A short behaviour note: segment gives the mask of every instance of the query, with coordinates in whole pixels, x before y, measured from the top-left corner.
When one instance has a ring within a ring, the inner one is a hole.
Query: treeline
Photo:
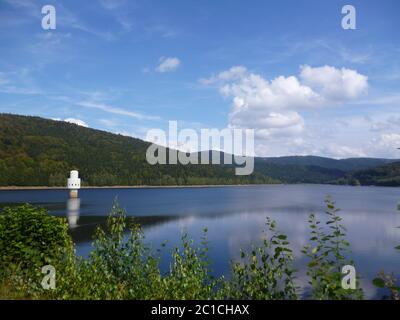
[[[400,162],[396,162],[389,164],[385,165],[376,167],[371,169],[359,171],[349,174],[342,178],[338,180],[338,184],[364,185],[387,186],[400,186]]]
[[[0,186],[65,186],[69,170],[78,169],[84,185],[91,186],[134,185],[176,185],[243,184],[273,183],[277,181],[262,173],[255,173],[249,176],[236,176],[232,166],[216,165],[151,165],[147,163],[145,156],[149,143],[134,138],[82,127],[61,121],[48,120],[43,118],[1,114],[0,119]]]
[[[262,161],[257,159],[256,162],[255,167],[258,172],[270,175],[274,179],[288,183],[321,183],[321,184],[330,182],[340,178],[346,175],[346,172],[335,168],[326,168],[318,166],[312,165],[281,164],[273,163]]]

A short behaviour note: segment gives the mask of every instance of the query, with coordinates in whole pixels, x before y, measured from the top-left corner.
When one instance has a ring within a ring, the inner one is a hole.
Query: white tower
[[[77,170],[73,170],[71,171],[70,172],[70,176],[67,181],[67,186],[70,191],[70,197],[73,198],[77,198],[78,196],[78,190],[80,189],[81,185],[81,179],[79,178],[79,174]]]

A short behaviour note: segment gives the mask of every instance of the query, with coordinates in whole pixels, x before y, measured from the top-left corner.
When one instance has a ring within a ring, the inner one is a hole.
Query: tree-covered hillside
[[[329,158],[316,156],[288,156],[284,157],[279,157],[259,158],[259,160],[268,163],[280,165],[289,165],[313,167],[318,167],[322,168],[329,169],[339,170],[343,172],[349,172],[357,170],[362,170],[372,168],[381,165],[387,164],[396,161],[392,159],[368,158],[358,158],[336,159]]]
[[[328,183],[342,177],[346,175],[346,172],[333,168],[328,168],[312,165],[285,164],[273,163],[262,161],[256,158],[255,165],[255,171],[266,174],[273,178],[286,183]]]
[[[65,122],[33,117],[5,114],[0,114],[0,186],[64,186],[70,169],[79,169],[84,185],[96,186],[129,185],[173,185],[232,184],[287,183],[353,183],[352,171],[374,168],[391,162],[395,160],[362,158],[338,160],[312,156],[301,156],[266,158],[255,158],[255,172],[249,176],[236,176],[233,165],[149,165],[144,157],[149,144],[142,140],[88,128]],[[368,177],[375,171],[368,171],[353,174],[363,184],[394,184],[397,179],[390,176],[393,172],[388,172],[377,180]]]
[[[57,121],[40,118],[5,114],[0,114],[0,186],[65,186],[68,172],[74,168],[78,169],[85,185],[169,185],[270,183],[277,182],[265,175],[257,173],[248,176],[236,176],[232,167],[217,165],[149,165],[144,157],[149,143],[133,138],[83,127],[61,121]]]
[[[348,184],[372,185],[379,186],[400,186],[400,161],[392,163],[366,170],[357,171],[353,173],[346,176],[346,177],[339,180],[339,183]]]

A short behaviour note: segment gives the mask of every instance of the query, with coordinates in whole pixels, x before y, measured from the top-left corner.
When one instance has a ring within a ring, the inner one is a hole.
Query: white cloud
[[[304,120],[297,112],[289,111],[284,113],[271,112],[261,117],[255,117],[250,114],[252,113],[245,112],[233,114],[230,118],[230,127],[241,128],[249,127],[252,128],[256,128],[256,137],[265,139],[267,138],[279,136],[290,136],[302,133],[304,129]]]
[[[201,83],[206,85],[214,83],[220,80],[226,81],[231,80],[237,80],[245,76],[247,72],[247,69],[243,66],[236,66],[232,67],[228,70],[220,72],[217,76],[213,76],[209,78],[204,78],[200,79]]]
[[[306,121],[302,113],[308,110],[320,110],[324,108],[341,105],[359,97],[367,91],[368,85],[368,78],[354,70],[344,68],[338,69],[330,66],[312,67],[306,65],[301,67],[299,76],[294,75],[288,76],[281,75],[270,80],[261,75],[249,71],[243,66],[236,66],[205,79],[200,79],[200,82],[206,85],[217,85],[223,97],[231,101],[231,108],[228,119],[229,127],[236,128],[251,128],[255,130],[257,154],[270,155],[275,152],[284,153],[290,151],[301,154],[305,150],[310,153],[320,152],[333,155],[336,157],[361,156],[366,154],[361,148],[329,143],[325,149],[318,147],[318,138],[306,129]],[[318,134],[324,134],[321,130]]]
[[[365,157],[366,155],[365,151],[361,148],[357,148],[344,145],[332,144],[319,151],[323,154],[323,155],[335,158],[342,158],[361,157]]]
[[[103,32],[104,28],[100,29],[89,24],[84,20],[79,17],[75,12],[70,10],[65,6],[60,3],[56,5],[58,11],[63,13],[57,16],[57,29],[59,25],[62,29],[66,29],[71,28],[93,35],[102,39],[102,40],[109,41],[115,40],[116,37],[115,34],[109,31],[104,31]]]
[[[78,125],[84,127],[88,127],[88,124],[82,120],[74,118],[67,118],[63,121],[70,123]]]
[[[388,124],[384,122],[375,122],[377,123],[372,123],[370,129],[373,132],[379,132],[384,131],[388,128]]]
[[[179,66],[181,62],[180,61],[177,57],[161,57],[159,60],[159,64],[157,68],[156,69],[157,72],[162,72],[160,73],[175,71]]]
[[[365,120],[372,124],[370,126],[370,131],[375,132],[388,133],[392,132],[395,128],[400,126],[400,117],[397,116],[393,114],[389,115],[384,115],[380,116],[380,117],[375,115],[374,119],[371,119]]]
[[[390,117],[388,120],[389,123],[394,124],[392,125],[400,126],[400,117]]]
[[[76,103],[77,105],[88,108],[92,108],[101,110],[105,112],[132,117],[141,120],[157,120],[160,118],[159,117],[143,115],[143,114],[131,111],[126,110],[109,105],[93,101],[83,101]]]
[[[300,77],[305,84],[316,89],[326,100],[343,100],[354,99],[358,97],[368,89],[368,78],[354,70],[344,68],[338,69],[327,65],[314,68],[306,65],[301,67]]]
[[[101,5],[101,6],[108,10],[113,10],[122,6],[125,5],[126,1],[127,0],[101,0],[99,1]]]
[[[2,93],[24,95],[37,95],[43,93],[36,85],[31,75],[32,71],[27,68],[20,68],[22,69],[15,70],[11,72],[0,72],[0,92]]]
[[[12,6],[19,8],[26,8],[31,9],[36,8],[36,5],[34,1],[32,0],[5,0],[6,3]]]
[[[34,95],[41,94],[41,92],[34,89],[29,88],[25,88],[14,86],[3,86],[5,87],[0,87],[0,92],[9,94],[26,95]]]
[[[380,135],[379,139],[374,139],[373,142],[377,148],[387,150],[385,151],[391,153],[395,151],[398,157],[399,153],[398,148],[400,148],[400,134],[396,133],[387,133]]]
[[[361,100],[354,102],[355,104],[366,105],[374,105],[385,106],[387,105],[392,106],[399,105],[400,103],[400,94],[396,93],[388,93],[383,96],[378,97],[369,99]]]

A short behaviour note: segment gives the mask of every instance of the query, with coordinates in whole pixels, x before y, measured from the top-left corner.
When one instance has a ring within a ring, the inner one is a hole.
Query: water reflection
[[[368,299],[378,297],[382,294],[370,282],[380,270],[398,272],[400,259],[394,247],[400,243],[400,230],[395,227],[400,225],[400,215],[396,209],[400,196],[400,188],[357,187],[310,185],[275,185],[269,186],[206,188],[100,189],[85,189],[80,192],[81,199],[68,199],[65,190],[0,191],[0,204],[11,203],[29,203],[46,207],[54,215],[67,216],[72,237],[77,246],[77,255],[86,256],[92,248],[91,244],[95,230],[99,225],[103,227],[116,195],[122,208],[126,210],[129,222],[134,221],[142,225],[147,241],[156,248],[167,239],[167,247],[162,256],[162,264],[168,271],[170,254],[172,247],[179,244],[182,231],[187,231],[195,240],[199,240],[204,227],[208,228],[211,265],[215,275],[229,275],[230,261],[239,259],[240,248],[249,249],[254,241],[260,243],[266,215],[277,221],[279,229],[287,234],[295,254],[295,266],[298,271],[297,284],[307,291],[306,260],[300,251],[310,238],[307,218],[310,212],[318,213],[323,218],[325,196],[330,195],[342,210],[343,222],[348,231],[348,239],[351,243],[352,255],[359,276]]]
[[[71,198],[67,200],[66,207],[66,213],[68,221],[68,224],[71,229],[75,228],[79,225],[78,224],[80,213],[80,208],[81,202],[80,198]]]
[[[179,244],[179,238],[182,232],[187,231],[191,237],[198,241],[201,236],[202,228],[208,227],[208,239],[211,247],[209,252],[212,263],[211,267],[217,276],[222,275],[229,276],[230,261],[238,261],[240,257],[240,249],[251,250],[252,244],[262,244],[263,230],[265,226],[265,217],[268,216],[277,221],[279,230],[287,234],[295,255],[296,283],[302,290],[303,294],[307,296],[309,289],[308,278],[306,274],[308,259],[301,253],[301,249],[309,242],[310,232],[307,222],[308,211],[294,213],[281,210],[266,211],[262,213],[246,212],[229,215],[191,217],[187,219],[180,219],[178,223],[174,222],[168,223],[146,232],[147,239],[157,248],[165,239],[169,240],[168,249]],[[381,297],[382,292],[372,285],[372,279],[376,277],[378,272],[382,270],[398,272],[399,268],[399,260],[393,247],[399,244],[400,232],[394,227],[400,224],[400,214],[390,213],[347,212],[343,210],[341,214],[343,218],[343,223],[347,229],[347,238],[350,242],[352,252],[350,256],[353,260],[358,274],[361,278],[361,283],[365,293],[365,297],[369,299]],[[322,210],[316,212],[319,218],[324,222],[325,218]],[[168,250],[163,258],[168,259]],[[166,265],[168,269],[168,260],[164,260]]]

